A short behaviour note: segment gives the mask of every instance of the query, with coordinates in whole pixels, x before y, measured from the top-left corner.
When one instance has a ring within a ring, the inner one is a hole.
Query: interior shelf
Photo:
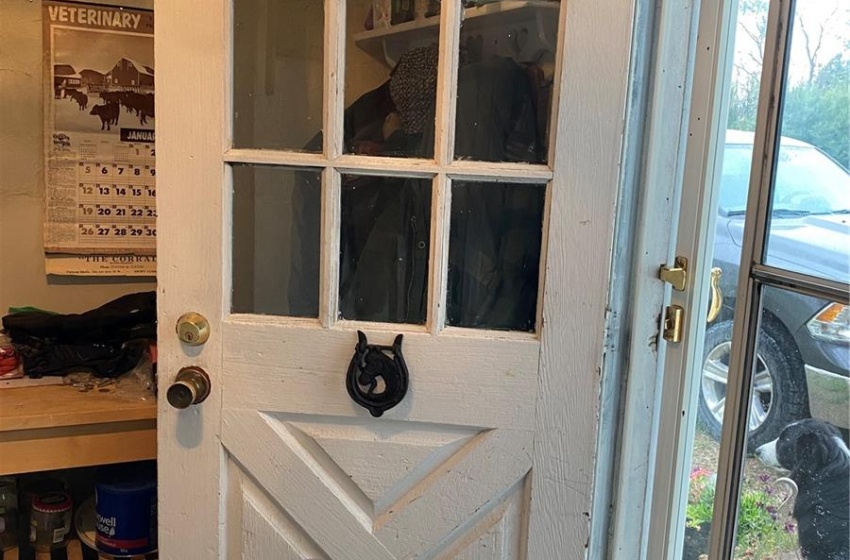
[[[54,385],[1,389],[0,394],[0,475],[12,474],[151,459],[156,458],[156,400],[152,395],[144,399],[137,395],[112,388],[82,392],[73,386]]]
[[[463,11],[462,35],[487,34],[484,41],[485,48],[495,47],[502,51],[512,51],[513,58],[530,63],[542,51],[553,51],[557,38],[557,33],[559,2],[550,0],[504,0],[475,7],[468,8]],[[386,60],[389,65],[394,66],[400,56],[409,48],[423,45],[437,40],[440,16],[432,17],[361,32],[354,35],[354,41],[357,46],[377,58]]]
[[[55,557],[63,557],[69,560],[83,560],[84,558],[82,545],[79,540],[72,539],[68,544],[64,551],[58,550],[52,554],[49,552],[41,552],[35,553],[35,560],[51,560]],[[16,548],[4,552],[0,552],[0,560],[19,560],[19,552]]]

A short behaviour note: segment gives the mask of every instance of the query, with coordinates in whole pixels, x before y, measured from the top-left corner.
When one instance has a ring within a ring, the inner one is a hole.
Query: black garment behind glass
[[[344,176],[342,191],[340,306],[343,318],[420,324],[425,321],[428,239],[426,224],[430,224],[430,180]],[[539,189],[543,187],[503,185],[501,190],[468,186],[460,182],[453,184],[453,192],[466,207],[482,208],[487,215],[471,223],[453,207],[450,253],[450,294],[447,311],[452,325],[533,331],[539,267],[527,265],[539,261],[542,196],[513,194],[517,189]],[[537,121],[526,71],[510,59],[495,57],[487,61],[467,64],[459,72],[456,153],[477,160],[540,162]],[[429,157],[434,145],[433,124],[420,135],[405,135],[400,129],[385,140],[378,136],[386,116],[394,110],[387,83],[363,95],[344,112],[344,140],[347,146],[359,141],[380,142],[379,155],[401,155]],[[293,199],[296,231],[301,230],[301,237],[293,235],[294,251],[317,251],[319,224],[304,224],[306,213],[297,209],[320,206],[320,187],[305,178],[297,187]],[[318,269],[294,271],[289,292],[292,307],[317,305],[318,294],[312,293],[318,281]],[[496,267],[488,272],[490,282],[469,281],[482,276],[481,259],[472,256],[483,249],[502,251],[509,245],[517,251],[511,258],[499,258]],[[507,226],[502,219],[507,204],[512,215],[528,217],[527,227]],[[303,235],[311,226],[317,235]],[[312,141],[321,145],[321,134]],[[357,195],[349,189],[355,184]]]
[[[340,316],[345,319],[416,324],[426,323],[427,285],[430,227],[431,180],[364,176],[343,176],[340,245]]]

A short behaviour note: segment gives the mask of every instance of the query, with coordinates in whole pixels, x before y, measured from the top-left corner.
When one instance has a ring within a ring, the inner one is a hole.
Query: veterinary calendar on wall
[[[45,65],[46,178],[44,239],[49,272],[62,273],[59,269],[51,269],[50,259],[58,255],[154,255],[156,243],[156,198],[153,12],[81,3],[44,1],[43,5]],[[112,274],[122,274],[121,267],[116,267]]]

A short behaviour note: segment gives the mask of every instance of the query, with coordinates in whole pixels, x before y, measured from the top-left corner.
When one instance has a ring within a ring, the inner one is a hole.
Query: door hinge
[[[684,308],[678,305],[668,305],[665,309],[662,331],[662,335],[663,339],[669,342],[677,343],[681,341],[684,327]]]
[[[687,281],[687,268],[688,262],[686,257],[676,256],[673,267],[662,265],[659,271],[659,279],[672,285],[673,289],[680,291],[684,291]]]

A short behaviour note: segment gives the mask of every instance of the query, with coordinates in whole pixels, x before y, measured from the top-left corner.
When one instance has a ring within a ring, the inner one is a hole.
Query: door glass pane
[[[847,54],[850,43],[850,5],[840,0],[799,0],[796,5],[781,123],[782,135],[772,193],[770,224],[765,262],[770,265],[827,279],[845,281],[850,275],[850,176],[850,165],[850,59]]]
[[[340,317],[344,319],[399,323],[424,324],[426,320],[428,267],[430,239],[431,180],[372,176],[344,175],[342,182],[340,253]]]
[[[344,152],[354,154],[433,158],[439,28],[439,2],[431,0],[348,0],[345,87]]]
[[[698,366],[689,374],[694,376],[696,421],[690,428],[687,455],[689,459],[689,477],[680,503],[685,510],[677,513],[684,527],[682,560],[697,560],[707,553],[711,532],[715,484],[719,463],[719,442],[724,419],[733,320],[741,253],[741,246],[751,170],[754,135],[768,8],[768,2],[759,0],[742,0],[738,4],[735,29],[729,51],[732,61],[719,66],[729,68],[730,85],[727,122],[721,125],[713,172],[712,201],[716,210],[708,244],[712,251],[710,271],[708,316],[703,328],[703,352]],[[763,443],[775,436],[775,428],[758,422],[750,428],[750,439]]]
[[[254,148],[322,152],[321,136],[323,97],[323,2],[316,0],[235,0],[234,5],[233,105],[233,146],[239,148]]]
[[[764,288],[760,329],[749,414],[750,425],[770,425],[770,437],[749,441],[737,518],[736,558],[847,558],[850,553],[850,513],[847,432],[850,421],[850,307],[777,288]],[[788,328],[799,324],[804,327],[793,331]]]
[[[233,165],[233,248],[232,255],[233,265],[232,312],[251,313],[306,317],[318,317],[321,206],[320,195],[321,176],[319,170],[306,168],[296,169],[257,165]]]
[[[535,185],[492,183],[455,183],[452,188],[448,281],[447,323],[452,326],[506,330],[535,331],[543,216],[546,185]]]
[[[455,156],[460,159],[470,159],[483,161],[546,162],[552,99],[552,90],[560,6],[558,2],[503,1],[499,2],[466,1],[463,16],[458,76]]]

